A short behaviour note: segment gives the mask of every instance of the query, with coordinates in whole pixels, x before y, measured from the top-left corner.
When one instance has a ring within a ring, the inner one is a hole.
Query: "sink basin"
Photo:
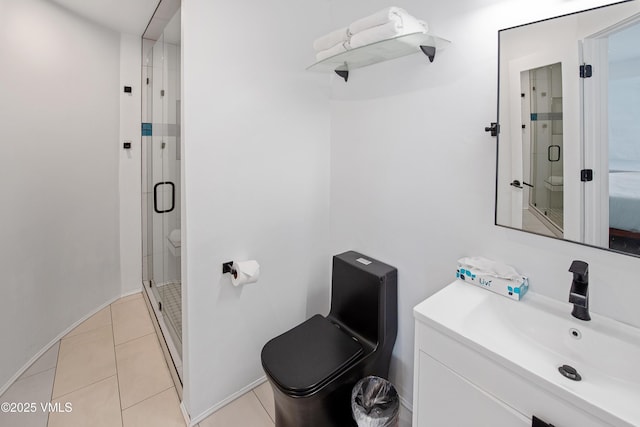
[[[522,301],[514,301],[461,281],[456,281],[416,307],[413,313],[427,323],[543,387],[602,418],[611,420],[611,425],[640,426],[640,330],[605,317],[592,313],[592,321],[586,322],[571,317],[571,304],[550,299],[530,291]],[[574,381],[561,375],[557,368],[563,365],[570,365],[581,375],[581,381]]]

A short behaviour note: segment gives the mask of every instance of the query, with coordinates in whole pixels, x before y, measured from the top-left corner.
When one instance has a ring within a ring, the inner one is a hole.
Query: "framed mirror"
[[[499,31],[499,53],[498,138],[495,221],[497,225],[640,256],[640,42],[640,2],[630,0]]]

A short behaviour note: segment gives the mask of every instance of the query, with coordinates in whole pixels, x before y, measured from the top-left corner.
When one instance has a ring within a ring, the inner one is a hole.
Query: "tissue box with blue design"
[[[520,300],[528,290],[528,278],[519,274],[513,267],[481,257],[466,257],[458,260],[458,265],[456,273],[456,278],[515,300]]]

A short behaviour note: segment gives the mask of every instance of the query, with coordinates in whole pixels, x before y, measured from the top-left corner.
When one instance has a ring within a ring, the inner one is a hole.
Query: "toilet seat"
[[[264,347],[262,353],[263,368],[275,383],[285,392],[299,396],[311,394],[325,384],[331,381],[363,353],[362,345],[356,340],[344,332],[335,324],[318,314],[283,334],[270,340]]]

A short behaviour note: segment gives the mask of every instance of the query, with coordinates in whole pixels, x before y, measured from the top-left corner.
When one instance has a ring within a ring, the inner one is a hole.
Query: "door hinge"
[[[592,65],[586,64],[582,64],[584,65],[580,65],[580,69],[579,74],[581,78],[588,78],[592,77]]]
[[[582,182],[586,182],[594,180],[593,179],[593,170],[591,169],[584,169],[580,171],[581,180]]]
[[[149,85],[150,81],[150,80],[147,76],[146,80],[146,84]]]
[[[162,311],[162,302],[159,301],[158,304],[158,310],[161,311]]]

